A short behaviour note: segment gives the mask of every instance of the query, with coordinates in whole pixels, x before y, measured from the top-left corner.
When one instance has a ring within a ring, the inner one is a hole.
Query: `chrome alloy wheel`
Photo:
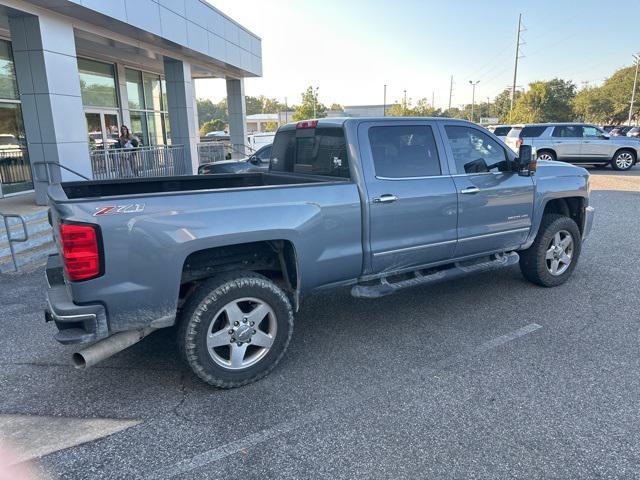
[[[549,161],[553,161],[554,159],[552,155],[548,153],[544,152],[538,155],[538,160]]]
[[[620,152],[616,157],[614,161],[616,165],[619,169],[624,170],[629,169],[633,165],[634,159],[632,154],[628,152]]]
[[[211,321],[207,330],[207,345],[208,353],[215,363],[226,369],[233,370],[245,369],[257,363],[267,354],[274,342],[277,331],[277,323],[275,314],[272,308],[263,301],[256,298],[247,297],[234,300],[228,303],[216,313]]]
[[[548,271],[555,276],[560,276],[568,269],[572,261],[574,250],[574,241],[572,236],[567,230],[561,230],[555,234],[548,247],[545,258]]]

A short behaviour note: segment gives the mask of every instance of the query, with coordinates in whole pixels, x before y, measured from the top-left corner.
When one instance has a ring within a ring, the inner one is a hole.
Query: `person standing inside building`
[[[137,160],[135,149],[140,145],[136,137],[131,134],[129,129],[126,125],[122,125],[120,129],[120,135],[118,139],[117,148],[120,149],[120,165],[121,173],[127,176],[138,176],[139,172],[136,160]]]

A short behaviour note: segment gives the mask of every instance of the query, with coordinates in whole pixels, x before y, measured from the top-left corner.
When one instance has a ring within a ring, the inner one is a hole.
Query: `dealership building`
[[[193,79],[218,78],[226,80],[231,149],[238,154],[245,152],[246,118],[243,78],[262,75],[261,39],[203,0],[0,0],[0,197],[35,190],[37,203],[45,203],[47,183],[63,180],[126,178],[135,175],[166,175],[193,172],[198,163],[198,124]],[[118,135],[120,125],[127,125],[140,143],[135,152],[119,150]]]

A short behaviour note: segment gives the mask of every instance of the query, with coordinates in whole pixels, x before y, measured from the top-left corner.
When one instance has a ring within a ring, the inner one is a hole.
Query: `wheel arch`
[[[188,254],[183,263],[180,285],[180,305],[186,300],[200,283],[219,274],[236,271],[251,271],[259,273],[268,278],[280,287],[289,295],[295,310],[298,310],[300,302],[300,273],[298,255],[295,245],[291,240],[283,239],[274,239],[235,244],[199,249]]]
[[[638,152],[636,149],[630,146],[624,146],[626,147],[621,147],[616,150],[613,155],[611,159],[612,162],[618,154],[624,151],[626,151],[632,154],[634,158],[634,166],[638,161],[638,156],[639,158]]]

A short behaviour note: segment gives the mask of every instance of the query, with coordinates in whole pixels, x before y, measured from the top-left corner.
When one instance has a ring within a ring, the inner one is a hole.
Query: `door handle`
[[[398,197],[394,195],[390,194],[384,194],[377,198],[374,198],[373,201],[375,203],[390,203],[394,202],[398,200]]]
[[[474,186],[473,187],[469,187],[464,189],[459,192],[462,194],[475,194],[481,191],[480,190],[478,187]]]

